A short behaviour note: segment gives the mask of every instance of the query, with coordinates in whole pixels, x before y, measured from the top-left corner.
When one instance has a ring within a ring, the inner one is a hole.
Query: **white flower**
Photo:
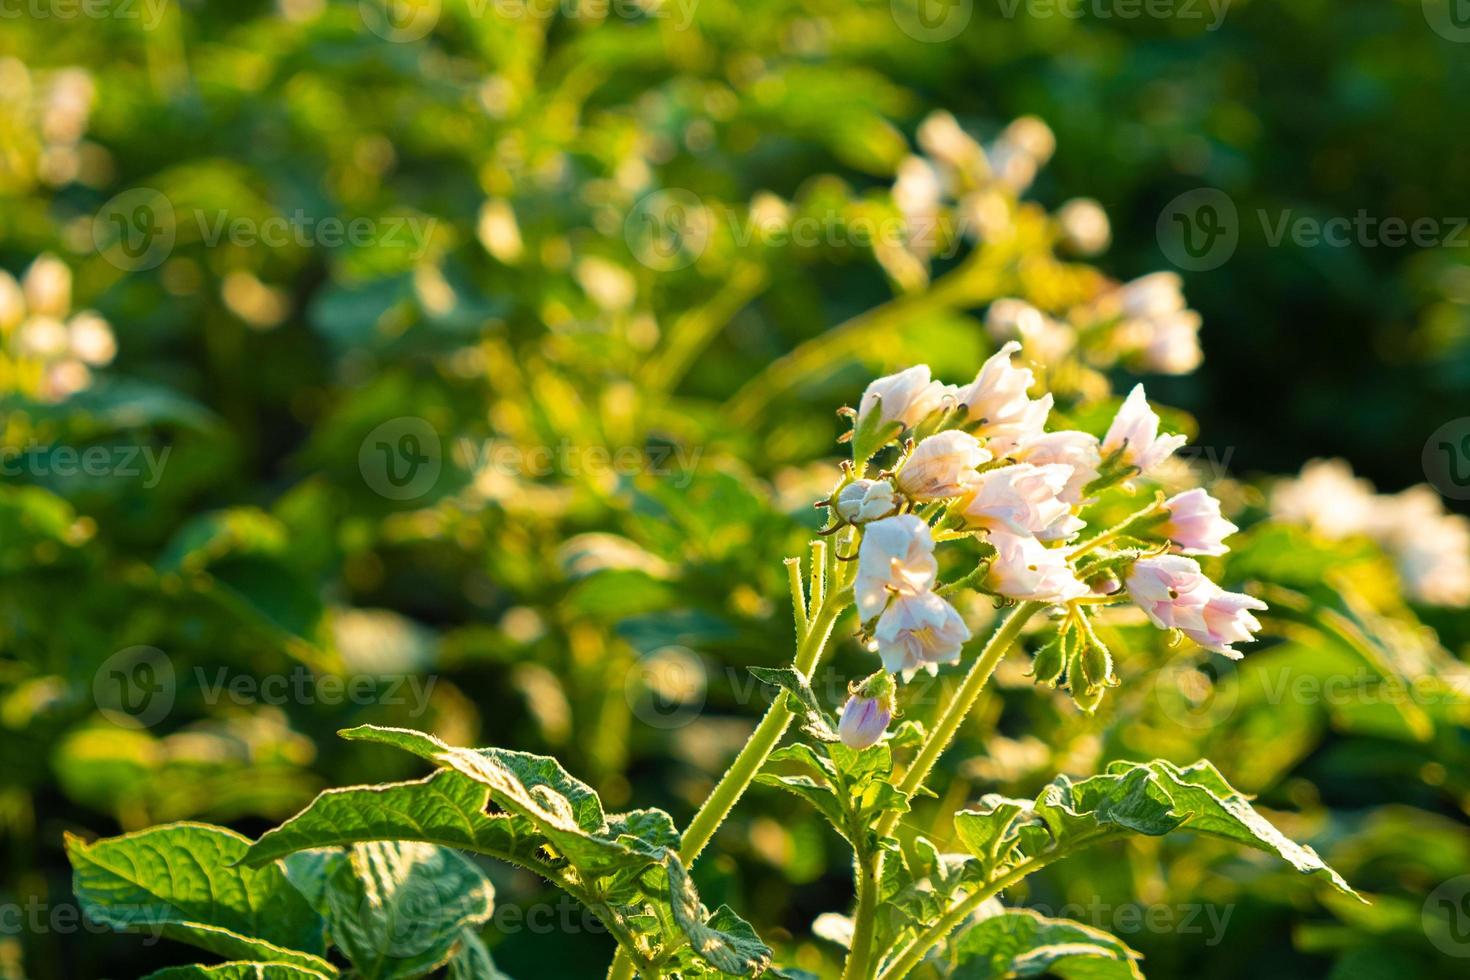
[[[920,123],[916,135],[918,144],[927,154],[973,182],[982,180],[989,174],[989,167],[982,147],[962,129],[950,112],[937,111],[932,113]]]
[[[1017,119],[1007,126],[989,149],[991,165],[998,181],[1018,195],[1031,184],[1039,167],[1049,160],[1055,149],[1055,137],[1046,123],[1036,117],[1026,116]]]
[[[921,668],[935,675],[938,665],[959,661],[962,645],[971,638],[971,633],[956,610],[942,598],[932,592],[896,598],[879,619],[874,635],[884,666],[890,673],[901,674],[906,680]]]
[[[1053,403],[1050,393],[1032,402],[1026,392],[1036,381],[1030,368],[1017,368],[1011,362],[1012,356],[1022,348],[1019,342],[1009,341],[986,361],[971,384],[955,390],[954,394],[959,403],[966,407],[968,420],[980,423],[975,435],[985,440],[989,449],[998,457],[1042,432]]]
[[[859,550],[858,569],[854,584],[856,603],[862,621],[867,622],[882,611],[890,595],[911,596],[926,592],[933,586],[937,572],[937,563],[933,555],[934,543],[928,525],[918,517],[908,514],[882,519],[867,525]]]
[[[1462,516],[1446,514],[1438,496],[1430,487],[1421,485],[1396,494],[1377,497],[1366,529],[1393,557],[1405,590],[1412,599],[1434,605],[1459,606],[1470,604],[1470,520]]]
[[[1164,508],[1168,519],[1159,526],[1159,533],[1170,540],[1177,551],[1184,554],[1220,555],[1230,550],[1222,540],[1238,531],[1238,527],[1221,516],[1219,501],[1202,488],[1193,488],[1165,500]]]
[[[1264,610],[1268,607],[1264,602],[1251,596],[1217,589],[1203,606],[1203,626],[1183,628],[1185,634],[1200,646],[1234,659],[1241,659],[1241,654],[1232,647],[1234,643],[1254,641],[1254,633],[1261,629],[1261,625],[1251,612]]]
[[[1117,297],[1123,316],[1130,319],[1152,319],[1185,310],[1187,304],[1182,289],[1182,279],[1177,273],[1168,271],[1149,274],[1134,280],[1119,287]]]
[[[923,501],[943,499],[958,496],[977,475],[975,468],[991,460],[992,456],[972,435],[956,430],[948,430],[923,439],[913,451],[895,477],[897,489],[914,500]]]
[[[69,348],[70,338],[65,325],[55,318],[47,316],[34,316],[22,323],[16,334],[15,342],[17,351],[23,355],[43,360],[52,360],[65,354]]]
[[[1073,430],[1063,430],[1039,435],[1022,444],[1013,454],[1018,460],[1038,465],[1061,464],[1072,467],[1072,474],[1058,497],[1063,501],[1074,506],[1082,504],[1084,488],[1099,476],[1101,457],[1098,438],[1089,433]]]
[[[117,349],[116,341],[110,325],[99,315],[91,311],[83,311],[73,316],[68,325],[70,350],[73,356],[92,366],[102,366],[111,362],[116,355]]]
[[[1147,473],[1170,456],[1188,440],[1184,435],[1158,435],[1159,418],[1149,406],[1141,383],[1135,386],[1119,410],[1103,440],[1101,450],[1105,457],[1119,450],[1123,450],[1122,459],[1125,464],[1137,467],[1141,473]]]
[[[1104,251],[1110,242],[1110,224],[1107,214],[1097,201],[1087,198],[1077,198],[1068,201],[1061,206],[1056,215],[1064,241],[1076,253],[1090,256]]]
[[[974,381],[956,392],[959,403],[965,407],[970,421],[981,421],[987,425],[1002,423],[1019,417],[1030,403],[1027,391],[1036,381],[1030,368],[1016,368],[1011,361],[1012,356],[1021,350],[1020,342],[1010,341],[984,362]]]
[[[1063,550],[1047,548],[1032,536],[993,532],[988,538],[997,551],[985,582],[989,588],[1008,598],[1031,601],[1062,602],[1089,594],[1089,588],[1076,578]]]
[[[890,516],[898,510],[900,502],[891,483],[886,480],[859,479],[843,487],[837,496],[835,507],[838,517],[851,524],[862,524]]]
[[[1204,359],[1199,343],[1200,315],[1192,310],[1183,310],[1145,322],[1147,337],[1143,341],[1143,362],[1148,369],[1158,373],[1177,375],[1187,374],[1197,369]]]
[[[938,173],[928,161],[920,157],[909,156],[900,164],[892,193],[894,203],[905,220],[905,242],[912,253],[926,258],[935,248],[939,208],[942,197],[942,189]]]
[[[1298,479],[1281,481],[1273,489],[1269,505],[1273,516],[1286,521],[1303,524],[1326,537],[1339,538],[1365,532],[1372,518],[1375,501],[1373,486],[1366,480],[1355,477],[1349,464],[1342,460],[1313,460],[1305,464]]]
[[[1072,475],[1071,467],[1061,464],[1037,465],[1021,463],[988,471],[977,476],[957,506],[967,528],[1048,537],[1048,531],[1065,536],[1081,528],[1084,523],[1072,517],[1070,506],[1059,498]]]
[[[993,302],[987,311],[985,323],[988,332],[996,341],[1020,340],[1027,352],[1039,360],[1048,363],[1060,360],[1074,346],[1076,338],[1073,330],[1047,316],[1030,304],[1016,298],[1002,298]]]
[[[884,422],[897,421],[907,428],[912,428],[941,406],[947,394],[947,387],[931,379],[928,365],[918,365],[894,374],[879,378],[870,383],[862,395],[858,411],[859,425],[881,401],[880,420]]]
[[[1155,625],[1162,629],[1203,630],[1207,629],[1204,613],[1206,604],[1220,592],[1219,587],[1204,575],[1199,566],[1193,559],[1172,555],[1141,559],[1134,563],[1125,580],[1129,595]]]
[[[28,311],[33,316],[44,316],[60,319],[66,316],[70,309],[72,277],[71,270],[60,260],[51,254],[44,254],[36,258],[25,274],[22,283]]]

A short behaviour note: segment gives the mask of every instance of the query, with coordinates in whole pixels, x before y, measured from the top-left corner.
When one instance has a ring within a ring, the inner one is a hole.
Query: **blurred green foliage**
[[[106,834],[184,817],[226,822],[251,835],[300,808],[318,788],[419,772],[400,757],[331,736],[357,723],[412,724],[457,745],[494,744],[556,755],[614,806],[659,805],[685,821],[763,706],[744,667],[786,663],[792,630],[781,563],[815,528],[840,422],[829,413],[876,373],[921,359],[958,381],[992,348],[972,279],[942,279],[965,259],[937,259],[934,288],[903,281],[846,233],[801,246],[742,233],[762,191],[809,217],[879,214],[920,120],[942,108],[987,140],[1023,112],[1048,120],[1059,149],[1029,195],[1047,207],[1087,194],[1109,211],[1115,247],[1099,265],[1123,279],[1164,266],[1154,228],[1171,198],[1201,185],[1225,190],[1241,214],[1241,246],[1222,268],[1185,276],[1191,304],[1204,314],[1205,368],[1189,378],[1149,379],[1151,393],[1182,408],[1237,472],[1291,471],[1312,455],[1344,455],[1386,487],[1420,482],[1423,440],[1470,401],[1470,267],[1463,237],[1435,250],[1271,246],[1257,215],[1470,216],[1470,135],[1455,123],[1470,81],[1466,49],[1432,32],[1418,3],[1236,2],[1221,19],[1036,16],[1029,6],[976,4],[966,30],[940,44],[913,39],[895,2],[691,0],[643,14],[563,3],[555,16],[507,16],[497,4],[446,0],[430,35],[395,42],[370,29],[372,3],[139,4],[137,17],[7,17],[0,41],[0,266],[19,277],[40,253],[58,254],[74,273],[73,306],[98,310],[117,333],[118,358],[69,399],[43,400],[21,371],[0,375],[0,444],[31,461],[0,484],[0,901],[53,910],[72,902],[61,832]],[[1114,638],[1124,684],[1093,718],[1026,679],[1018,657],[954,754],[947,798],[913,817],[922,824],[989,790],[1029,797],[1057,770],[1084,775],[1115,758],[1212,759],[1297,839],[1309,840],[1376,904],[1360,910],[1229,850],[1150,841],[1078,859],[1035,880],[1031,905],[1114,907],[1073,916],[1119,933],[1155,977],[1457,976],[1459,966],[1425,937],[1425,896],[1470,868],[1464,697],[1315,699],[1281,695],[1283,679],[1455,684],[1470,631],[1463,611],[1408,607],[1377,549],[1262,523],[1219,566],[1225,582],[1269,584],[1273,635],[1235,666],[1171,649],[1142,627]],[[830,974],[836,948],[812,935],[811,921],[850,902],[845,852],[798,802],[755,789],[695,874],[710,905],[729,900],[796,964]],[[0,938],[0,977],[131,976],[188,956],[126,937],[7,926]],[[483,935],[510,976],[599,976],[612,950],[606,937],[572,929],[549,937],[491,921]],[[97,246],[115,195],[143,188],[169,203],[176,240],[158,265],[134,269]],[[885,303],[884,320],[742,413],[727,401],[794,347]],[[692,261],[639,216],[657,190],[689,194],[717,218]],[[404,438],[420,418],[438,444],[438,479],[403,498],[386,471]],[[1115,909],[1232,909],[1223,943],[1182,928],[1126,930]],[[82,128],[45,124],[56,71],[83,67],[94,87]],[[145,725],[102,692],[114,670],[165,685],[170,705]],[[140,475],[72,473],[57,447],[135,455]],[[318,231],[275,247],[228,232],[300,215]],[[501,907],[556,901],[537,880],[493,869]],[[326,219],[367,221],[367,238],[334,246],[316,237]],[[1260,488],[1242,482],[1232,504],[1243,527],[1266,516]],[[845,641],[834,664],[842,679],[866,673],[872,657]],[[325,677],[373,679],[367,697],[328,696]],[[248,686],[270,676],[307,684],[309,699]],[[1044,301],[1021,274],[1004,290]]]

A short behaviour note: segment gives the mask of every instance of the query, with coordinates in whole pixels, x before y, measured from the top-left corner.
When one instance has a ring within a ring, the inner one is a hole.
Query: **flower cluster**
[[[905,226],[904,248],[879,250],[878,260],[899,283],[924,283],[932,256],[963,239],[984,243],[1011,243],[1027,252],[1025,271],[1017,280],[1027,298],[1006,296],[993,301],[985,322],[997,342],[1020,341],[1030,356],[1058,371],[1071,362],[1085,367],[1068,379],[1086,397],[1106,396],[1106,379],[1095,372],[1121,362],[1150,373],[1187,374],[1201,364],[1200,315],[1187,307],[1178,273],[1160,271],[1129,282],[1115,282],[1089,266],[1062,262],[1052,252],[1088,257],[1104,252],[1111,240],[1109,217],[1098,202],[1088,199],[1070,199],[1049,215],[1038,205],[1020,200],[1055,150],[1055,137],[1042,121],[1026,116],[1012,122],[987,146],[976,140],[947,112],[927,116],[916,132],[920,153],[905,157],[897,170],[890,197]]]
[[[0,269],[0,363],[8,363],[24,388],[32,389],[43,401],[58,402],[90,386],[93,368],[110,364],[116,353],[116,342],[110,325],[99,315],[89,309],[72,314],[71,271],[61,260],[49,254],[37,257],[20,281]]]
[[[6,167],[0,169],[0,186],[13,179],[26,189],[36,180],[55,188],[79,180],[96,185],[108,168],[106,152],[98,145],[84,141],[96,95],[96,86],[91,74],[82,68],[68,67],[35,78],[25,64],[13,58],[0,58],[0,126],[16,141]]]
[[[1251,596],[1226,591],[1207,578],[1191,555],[1221,555],[1236,527],[1221,516],[1219,503],[1200,487],[1147,503],[1122,524],[1080,540],[1092,505],[1110,490],[1131,494],[1185,443],[1185,436],[1160,432],[1160,421],[1139,385],[1124,400],[1103,437],[1073,429],[1046,430],[1053,413],[1053,395],[1032,396],[1034,373],[1014,360],[1022,345],[1012,340],[986,361],[969,385],[944,385],[923,364],[871,382],[853,415],[854,464],[827,501],[838,523],[860,530],[854,596],[858,612],[887,671],[905,678],[958,661],[971,630],[946,596],[965,587],[1007,602],[1034,602],[1062,607],[1061,656],[1047,680],[1056,680],[1071,661],[1086,671],[1068,675],[1075,696],[1089,708],[1111,682],[1111,657],[1089,624],[1090,609],[1132,599],[1159,628],[1178,631],[1205,648],[1235,658],[1234,644],[1249,641],[1261,625],[1252,614],[1265,606]],[[936,542],[961,539],[973,541],[979,558],[969,574],[940,586]],[[870,475],[874,460],[890,446],[897,446],[892,463]]]
[[[1354,476],[1349,464],[1341,460],[1316,460],[1306,463],[1298,478],[1278,482],[1270,498],[1271,513],[1279,519],[1304,525],[1323,537],[1335,539],[1361,535],[1373,539],[1394,561],[1407,594],[1416,601],[1432,605],[1460,607],[1470,605],[1470,518],[1446,513],[1436,493],[1426,484],[1393,495],[1377,494],[1371,482]]]

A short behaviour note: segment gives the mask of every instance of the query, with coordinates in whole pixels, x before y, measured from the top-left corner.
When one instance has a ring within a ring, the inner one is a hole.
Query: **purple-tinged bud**
[[[885,671],[879,671],[849,688],[852,692],[843,708],[839,722],[839,736],[842,742],[850,748],[860,750],[873,745],[882,739],[894,715],[896,686],[891,676]]]
[[[866,698],[855,695],[849,698],[842,711],[839,723],[839,735],[843,743],[850,748],[860,750],[876,744],[883,736],[893,716],[879,698]]]

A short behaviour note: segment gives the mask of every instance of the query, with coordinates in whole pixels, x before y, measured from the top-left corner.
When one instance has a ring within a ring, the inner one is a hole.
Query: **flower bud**
[[[840,740],[851,749],[862,750],[880,741],[892,719],[895,709],[894,697],[895,689],[892,679],[886,672],[880,671],[858,685],[843,707],[838,726]]]
[[[849,524],[863,524],[893,515],[898,510],[899,500],[891,483],[886,480],[859,479],[842,488],[838,494],[834,506],[838,517]]]

